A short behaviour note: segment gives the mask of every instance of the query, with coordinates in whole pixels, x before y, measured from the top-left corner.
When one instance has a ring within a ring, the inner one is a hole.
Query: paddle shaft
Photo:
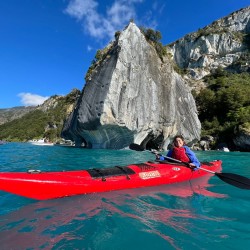
[[[169,159],[176,162],[181,163],[182,163],[188,166],[188,163],[184,162],[181,161],[167,156],[163,156],[164,158]],[[200,167],[198,168],[204,171],[208,172],[212,174],[216,174],[216,172],[209,170],[208,170],[204,168]]]

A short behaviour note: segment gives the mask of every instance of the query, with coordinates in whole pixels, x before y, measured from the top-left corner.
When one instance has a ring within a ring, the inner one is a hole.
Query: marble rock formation
[[[131,22],[108,48],[104,59],[101,60],[93,70],[87,80],[77,104],[74,110],[64,125],[62,136],[75,142],[76,146],[84,145],[90,148],[104,148],[119,149],[127,147],[131,143],[136,143],[146,147],[155,147],[159,146],[166,149],[173,136],[177,134],[182,134],[188,142],[192,143],[199,139],[201,126],[197,114],[195,102],[188,85],[182,77],[174,71],[172,63],[167,57],[161,60],[153,45],[148,42],[140,30],[135,24]]]

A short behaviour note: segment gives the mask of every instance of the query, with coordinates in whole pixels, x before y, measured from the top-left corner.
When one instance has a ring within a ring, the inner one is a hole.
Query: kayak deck
[[[117,190],[162,185],[169,184],[191,180],[208,174],[210,174],[203,170],[194,171],[182,164],[171,163],[163,161],[165,162],[149,162],[124,166],[118,166],[107,168],[98,169],[96,168],[85,170],[49,172],[33,171],[25,173],[26,172],[12,172],[0,173],[0,190],[34,199],[42,200],[58,198],[68,196]],[[219,159],[208,163],[202,163],[202,168],[216,172],[220,172],[222,163]]]

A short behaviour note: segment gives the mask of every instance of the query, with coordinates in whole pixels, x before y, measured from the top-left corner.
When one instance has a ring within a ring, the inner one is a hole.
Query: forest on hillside
[[[205,81],[207,84],[207,88],[203,89],[198,95],[194,93],[199,116],[202,126],[201,136],[210,135],[217,138],[217,143],[221,141],[231,144],[235,129],[240,126],[244,128],[249,132],[250,130],[250,74],[245,72],[238,74],[229,73],[219,68],[211,75],[205,77]]]
[[[34,110],[28,113],[23,115],[22,117],[0,125],[0,139],[13,142],[24,142],[33,139],[47,138],[50,141],[55,142],[61,138],[61,131],[63,127],[64,121],[68,118],[69,112],[70,107],[74,106],[81,92],[75,88],[72,92],[65,96],[53,96],[48,99],[43,105],[39,106]],[[53,100],[53,106],[48,104]]]

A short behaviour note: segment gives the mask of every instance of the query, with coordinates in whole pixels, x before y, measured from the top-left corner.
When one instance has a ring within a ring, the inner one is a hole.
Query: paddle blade
[[[129,145],[129,148],[132,150],[140,151],[144,151],[144,148],[141,146],[137,144],[133,143]]]
[[[215,175],[219,177],[222,180],[227,183],[239,188],[244,189],[250,189],[250,179],[246,177],[237,174],[229,173],[215,173]]]

